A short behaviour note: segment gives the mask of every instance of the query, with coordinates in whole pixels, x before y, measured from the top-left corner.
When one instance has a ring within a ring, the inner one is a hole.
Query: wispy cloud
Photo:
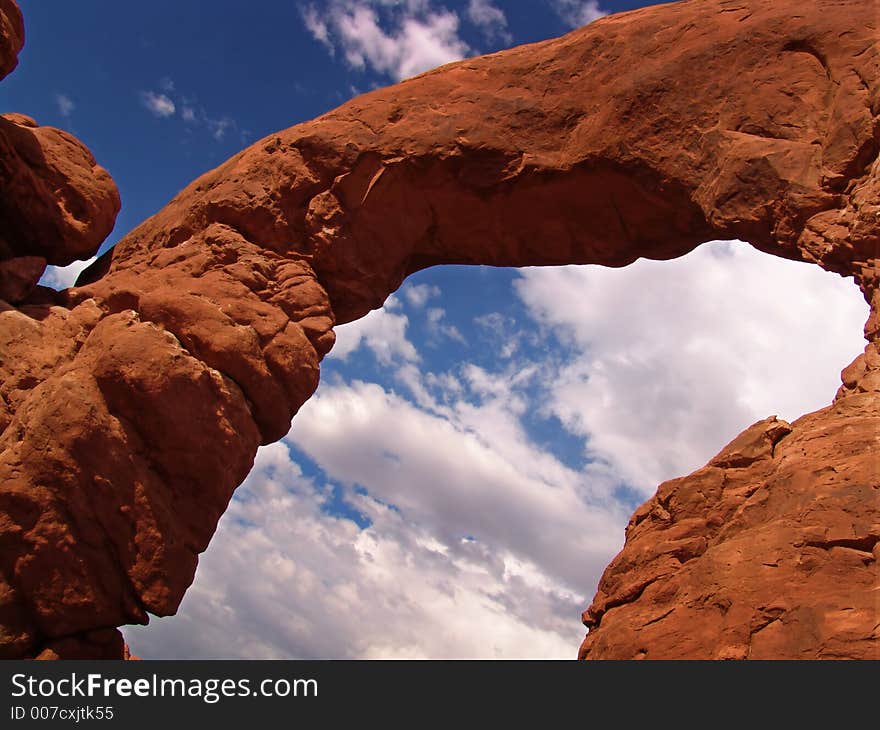
[[[227,115],[215,116],[210,114],[191,96],[179,93],[173,79],[165,76],[157,83],[162,92],[152,91],[141,92],[141,98],[143,106],[158,118],[169,118],[177,114],[183,122],[192,127],[203,127],[214,140],[220,142],[227,138],[230,133],[239,132],[240,141],[246,142],[246,133],[239,130],[236,120]]]
[[[467,341],[458,328],[454,325],[448,323],[446,319],[446,310],[440,307],[430,307],[426,313],[426,319],[428,331],[436,335],[455,340],[462,344],[466,344]]]
[[[72,99],[67,94],[56,94],[55,99],[60,115],[65,118],[69,118],[73,111],[75,110],[76,106]]]
[[[225,116],[218,119],[210,118],[206,116],[203,119],[209,130],[211,135],[215,140],[220,141],[224,139],[226,133],[237,128],[237,124],[231,117]]]
[[[331,39],[331,32],[330,27],[325,19],[323,14],[313,5],[302,7],[301,12],[304,23],[307,29],[316,40],[325,45],[331,55],[335,53],[334,45]]]
[[[459,35],[459,17],[455,12],[443,7],[434,8],[428,0],[406,0],[402,2],[391,2],[387,0],[331,0],[319,8],[311,3],[301,9],[304,24],[314,38],[325,46],[332,54],[339,53],[347,65],[358,70],[368,69],[396,80],[406,78],[435,67],[465,57],[472,50]]]
[[[144,107],[151,113],[158,118],[167,118],[173,116],[176,110],[176,106],[172,99],[164,94],[151,91],[143,91],[141,94],[141,101]]]
[[[493,4],[492,0],[469,0],[466,13],[468,19],[481,30],[487,40],[492,41],[498,40],[508,44],[513,41],[513,35],[509,32],[506,15],[502,9]]]
[[[572,28],[576,28],[588,24],[601,17],[607,15],[607,11],[603,10],[600,6],[598,0],[550,0],[550,4],[562,20]]]

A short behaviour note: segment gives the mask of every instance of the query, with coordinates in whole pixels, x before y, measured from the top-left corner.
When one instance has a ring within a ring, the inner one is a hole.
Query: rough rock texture
[[[197,180],[81,275],[78,286],[55,297],[37,288],[26,300],[0,307],[0,657],[74,651],[106,655],[92,632],[175,611],[233,491],[249,471],[257,445],[278,439],[318,382],[318,362],[333,344],[332,327],[377,308],[408,274],[436,263],[535,265],[589,262],[621,267],[640,257],[666,259],[682,255],[708,239],[742,238],[768,253],[811,262],[855,279],[873,306],[866,333],[873,344],[880,330],[877,258],[880,207],[878,46],[875,1],[694,0],[605,18],[557,39],[455,64],[358,98],[311,122],[269,136]],[[667,484],[633,519],[626,547],[609,569],[587,618],[592,626],[584,656],[876,656],[878,473],[870,451],[880,432],[878,350],[871,344],[847,370],[835,404],[791,425],[768,420],[751,428],[701,472]],[[86,253],[86,234],[100,229],[102,205],[79,186],[84,215],[48,219],[57,235],[48,247],[11,222],[19,208],[4,201],[0,228],[11,256],[36,255],[54,261]],[[53,162],[34,166],[28,190],[51,212],[55,191],[38,183],[63,168]],[[7,120],[10,144],[42,144],[48,137]],[[93,161],[73,154],[89,179],[101,190]]]
[[[138,659],[131,655],[120,631],[115,628],[106,628],[93,630],[74,637],[68,637],[48,642],[40,653],[34,658],[38,660],[55,660],[108,659]]]
[[[641,658],[754,659],[878,658],[878,559],[880,555],[880,512],[878,502],[876,393],[860,393],[790,424],[771,418],[750,427],[703,468],[686,477],[667,482],[630,519],[625,547],[608,568],[583,622],[591,628],[581,648],[581,657],[625,659]]]
[[[17,256],[41,256],[50,264],[64,266],[75,260],[90,257],[111,231],[120,207],[119,193],[109,174],[99,166],[87,148],[73,136],[56,128],[38,126],[34,120],[21,114],[0,114],[0,258],[5,259]]]
[[[46,268],[46,260],[38,256],[25,256],[0,261],[0,298],[8,302],[16,303],[24,300],[33,292]]]
[[[18,55],[24,45],[24,28],[22,16],[15,0],[0,0],[0,80],[14,70],[17,65]]]

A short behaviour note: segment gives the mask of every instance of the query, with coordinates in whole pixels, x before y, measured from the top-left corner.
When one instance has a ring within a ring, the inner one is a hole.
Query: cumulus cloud
[[[489,41],[499,40],[509,44],[514,39],[508,30],[507,18],[503,10],[493,4],[492,0],[470,0],[467,7],[466,13],[469,20],[478,27]]]
[[[550,0],[551,5],[562,20],[572,28],[576,28],[588,24],[608,13],[600,8],[598,0]]]
[[[80,273],[95,261],[95,256],[86,260],[76,261],[64,267],[48,266],[40,280],[40,284],[57,290],[61,290],[72,287]]]
[[[745,426],[772,414],[791,419],[829,403],[839,384],[839,370],[864,348],[856,325],[867,317],[867,307],[850,282],[812,266],[768,256],[743,243],[721,242],[700,247],[685,258],[670,262],[641,261],[620,270],[589,266],[524,270],[516,288],[537,321],[556,329],[574,348],[577,355],[553,378],[547,406],[571,431],[589,438],[591,456],[608,461],[615,472],[648,495],[660,481],[686,473],[702,465]]]
[[[75,104],[69,96],[65,94],[56,94],[55,99],[60,115],[65,118],[69,118],[76,106]]]
[[[324,45],[334,54],[338,52],[350,68],[361,70],[369,69],[398,81],[443,64],[463,58],[470,52],[470,48],[459,36],[459,16],[446,8],[434,8],[428,0],[331,0],[318,9],[313,3],[304,7],[301,14],[306,28],[315,39]]]
[[[395,362],[410,362],[419,360],[419,356],[414,346],[406,337],[406,331],[409,321],[407,315],[393,311],[400,306],[395,297],[390,297],[382,308],[372,311],[358,321],[335,327],[336,342],[330,354],[331,358],[345,359],[362,345],[368,348],[383,365],[389,365]]]
[[[292,429],[288,439],[323,468],[330,479],[352,488],[359,484],[382,503],[394,505],[406,520],[430,530],[436,539],[450,547],[469,535],[501,554],[510,553],[521,562],[535,564],[546,577],[571,589],[594,583],[610,552],[620,545],[619,519],[607,519],[611,506],[605,486],[589,485],[581,475],[531,444],[507,398],[489,397],[477,405],[465,398],[454,400],[450,407],[433,414],[377,384],[356,382],[328,387],[308,403]],[[602,556],[595,562],[589,558],[598,552]]]
[[[174,115],[176,108],[175,103],[167,95],[150,91],[145,91],[141,93],[141,101],[144,107],[154,115],[159,118],[166,118]]]
[[[364,658],[573,657],[583,631],[567,617],[577,614],[582,598],[554,585],[540,570],[455,531],[455,539],[440,542],[428,526],[420,526],[380,501],[361,495],[351,497],[372,522],[367,529],[327,512],[328,490],[305,476],[283,443],[261,448],[254,468],[225,515],[209,551],[201,558],[198,576],[176,617],[154,620],[149,628],[126,627],[125,636],[133,650],[145,657],[318,658]]]

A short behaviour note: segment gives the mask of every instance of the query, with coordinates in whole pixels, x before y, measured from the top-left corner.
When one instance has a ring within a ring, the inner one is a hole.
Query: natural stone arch
[[[42,319],[39,327],[9,341],[6,381],[18,383],[0,442],[0,506],[8,515],[2,575],[4,655],[26,655],[58,640],[175,611],[235,487],[247,474],[258,444],[276,441],[317,384],[319,359],[332,347],[334,323],[350,321],[378,306],[412,272],[441,262],[525,266],[583,262],[622,267],[639,257],[666,259],[684,254],[707,239],[740,238],[772,254],[808,261],[855,278],[872,305],[866,353],[846,371],[835,411],[821,411],[797,433],[806,442],[832,418],[856,419],[866,448],[876,424],[877,239],[878,53],[871,2],[815,3],[794,13],[787,3],[711,0],[654,7],[601,20],[564,37],[454,64],[356,99],[318,119],[269,136],[197,180],[89,269],[56,305],[20,302],[16,315]],[[718,456],[717,470],[760,468],[765,483],[779,466],[773,455],[788,426],[762,422]],[[608,611],[633,604],[658,577],[640,582],[606,580],[587,619],[615,653]],[[37,370],[32,364],[40,342],[63,333],[78,345]],[[705,554],[709,538],[680,554],[678,565]],[[642,646],[627,639],[616,644],[622,653],[640,654]],[[622,557],[610,568],[612,578],[632,567]],[[871,514],[870,489],[859,497],[861,510]],[[877,539],[866,535],[854,549],[872,548]],[[871,467],[862,461],[855,468],[861,480]]]

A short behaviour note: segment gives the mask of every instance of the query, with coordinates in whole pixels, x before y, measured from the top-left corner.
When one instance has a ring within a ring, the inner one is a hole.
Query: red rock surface
[[[37,655],[70,640],[87,653],[93,631],[175,612],[233,491],[248,472],[258,445],[278,439],[317,384],[319,361],[334,343],[332,328],[380,305],[408,274],[433,264],[537,265],[590,262],[620,267],[640,257],[673,259],[714,238],[742,238],[768,253],[813,262],[854,279],[873,306],[866,333],[873,343],[880,329],[877,259],[880,225],[877,6],[870,1],[694,0],[608,17],[558,39],[457,63],[358,98],[311,122],[268,136],[196,181],[87,270],[75,287],[53,298],[39,289],[22,302],[0,306],[0,543],[0,656]],[[586,656],[876,656],[878,472],[871,450],[877,439],[880,356],[871,344],[846,371],[836,403],[791,425],[765,421],[751,428],[702,471],[665,485],[632,520],[626,546],[608,570],[587,619],[592,628],[581,652]],[[0,231],[10,256],[39,255],[52,262],[87,254],[98,243],[109,190],[91,157],[62,138],[6,119],[0,131],[36,202],[29,211],[9,203],[0,212]],[[82,215],[59,217],[52,184],[68,174]],[[29,237],[16,215],[56,232],[49,245]],[[20,146],[49,150],[40,165],[22,156]]]
[[[752,426],[703,468],[686,477],[667,482],[630,519],[625,548],[607,569],[584,621],[591,629],[581,648],[581,658],[648,659],[759,659],[878,658],[878,567],[880,531],[876,445],[878,428],[875,393],[860,393],[839,400],[833,406],[804,417],[790,425],[771,418]]]
[[[0,80],[14,70],[17,65],[18,55],[24,45],[24,28],[22,16],[15,0],[0,0]]]
[[[89,150],[73,136],[56,128],[38,126],[34,120],[21,114],[0,114],[0,258],[40,255],[50,264],[64,266],[75,260],[90,257],[111,231],[120,207],[119,195],[115,184],[107,172],[97,164]]]
[[[14,303],[23,301],[33,292],[46,267],[46,260],[38,256],[25,256],[0,261],[0,299]]]

